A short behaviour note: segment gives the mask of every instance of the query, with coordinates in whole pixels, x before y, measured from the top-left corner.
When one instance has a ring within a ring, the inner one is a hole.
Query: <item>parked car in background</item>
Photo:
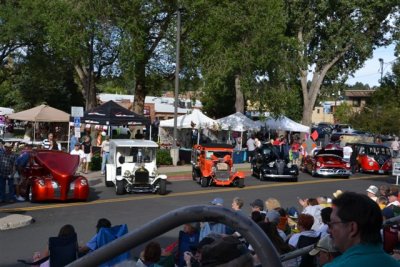
[[[157,143],[149,140],[127,139],[112,139],[110,142],[110,150],[109,161],[106,165],[105,179],[105,183],[107,187],[115,186],[116,195],[121,195],[125,193],[139,193],[148,192],[155,193],[157,192],[161,195],[166,194],[167,175],[158,174],[156,162],[156,150],[158,147]]]
[[[257,149],[257,153],[251,163],[252,175],[260,179],[261,181],[266,180],[283,180],[298,181],[298,166],[291,163],[288,156],[285,156],[282,146],[275,146],[269,143],[263,145]]]
[[[345,161],[343,158],[343,150],[338,148],[337,146],[331,146],[325,149],[318,147],[313,150],[311,154],[305,157],[302,164],[301,169],[306,172],[308,172],[314,177],[318,176],[331,177],[341,177],[348,178],[351,174],[351,168],[350,163]]]
[[[335,124],[333,129],[332,133],[346,133],[351,134],[354,130],[352,126],[348,124]]]
[[[355,169],[360,172],[386,174],[391,173],[392,169],[392,157],[390,148],[384,145],[379,144],[367,143],[349,143],[348,145],[352,146],[353,150],[353,155],[351,156],[355,158]]]
[[[86,201],[89,195],[89,187],[88,180],[83,176],[75,173],[80,163],[80,158],[76,155],[71,155],[65,152],[53,150],[32,150],[30,152],[28,165],[24,169],[21,174],[22,178],[20,189],[21,195],[32,202],[47,201],[65,201],[69,200]]]
[[[244,182],[245,176],[243,172],[237,171],[233,164],[233,146],[225,144],[211,144],[194,145],[192,151],[192,174],[193,180],[199,183],[203,187],[215,185],[220,186],[236,186],[240,188],[244,187]]]

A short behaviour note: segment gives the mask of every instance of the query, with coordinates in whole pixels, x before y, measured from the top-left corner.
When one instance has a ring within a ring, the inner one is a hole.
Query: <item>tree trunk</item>
[[[135,78],[136,82],[134,96],[135,94],[133,106],[133,111],[138,114],[142,115],[144,114],[144,110],[145,98],[147,93],[145,81],[146,77],[145,76],[145,64],[138,64],[137,68],[135,72],[136,72]]]
[[[78,75],[82,88],[82,94],[84,98],[85,102],[85,110],[89,110],[97,106],[96,89],[95,81],[94,77],[94,73],[90,73],[85,67],[79,64],[75,64],[75,69]]]
[[[235,78],[235,93],[236,97],[235,104],[235,108],[236,112],[239,112],[244,113],[244,98],[242,90],[241,92],[240,79],[240,75],[236,75]]]

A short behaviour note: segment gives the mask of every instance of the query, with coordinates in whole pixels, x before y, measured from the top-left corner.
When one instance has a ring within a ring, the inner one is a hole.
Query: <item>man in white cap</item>
[[[335,258],[341,254],[333,245],[332,238],[328,235],[326,235],[326,236],[320,239],[314,249],[308,253],[312,256],[316,256],[317,260],[318,266],[322,266],[330,262]]]
[[[376,202],[378,198],[377,199],[377,194],[379,190],[375,185],[370,185],[366,191],[367,191],[367,193],[368,197],[372,199],[372,200]]]

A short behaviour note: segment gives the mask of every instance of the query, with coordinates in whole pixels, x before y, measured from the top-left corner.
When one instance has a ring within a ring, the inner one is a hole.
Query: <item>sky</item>
[[[382,58],[384,63],[383,66],[383,76],[389,73],[391,73],[391,69],[392,65],[396,59],[394,53],[395,45],[391,45],[387,47],[383,47],[379,48],[374,51],[373,58],[366,61],[363,68],[354,73],[354,78],[350,77],[347,81],[347,84],[353,85],[357,82],[360,82],[364,84],[368,84],[372,87],[373,86],[378,86],[381,75],[380,65],[379,58]]]

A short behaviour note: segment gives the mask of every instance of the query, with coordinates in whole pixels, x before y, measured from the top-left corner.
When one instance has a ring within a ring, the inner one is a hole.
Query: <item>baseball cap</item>
[[[264,203],[261,199],[257,199],[255,200],[251,203],[250,204],[251,207],[258,207],[263,210],[264,208]]]
[[[378,193],[379,189],[374,185],[370,185],[368,189],[366,191],[368,192],[376,195]]]
[[[279,224],[280,219],[280,215],[278,211],[274,210],[271,210],[266,213],[266,219],[268,219],[268,221],[273,223],[277,225],[278,224]]]
[[[332,237],[331,239],[330,235],[326,235],[326,236],[320,239],[314,249],[309,252],[310,255],[313,256],[317,255],[318,253],[322,251],[324,252],[331,253],[338,252],[338,250],[333,246]]]
[[[218,197],[216,198],[214,198],[210,203],[210,204],[215,205],[220,205],[222,206],[224,202],[224,200],[222,198]]]

